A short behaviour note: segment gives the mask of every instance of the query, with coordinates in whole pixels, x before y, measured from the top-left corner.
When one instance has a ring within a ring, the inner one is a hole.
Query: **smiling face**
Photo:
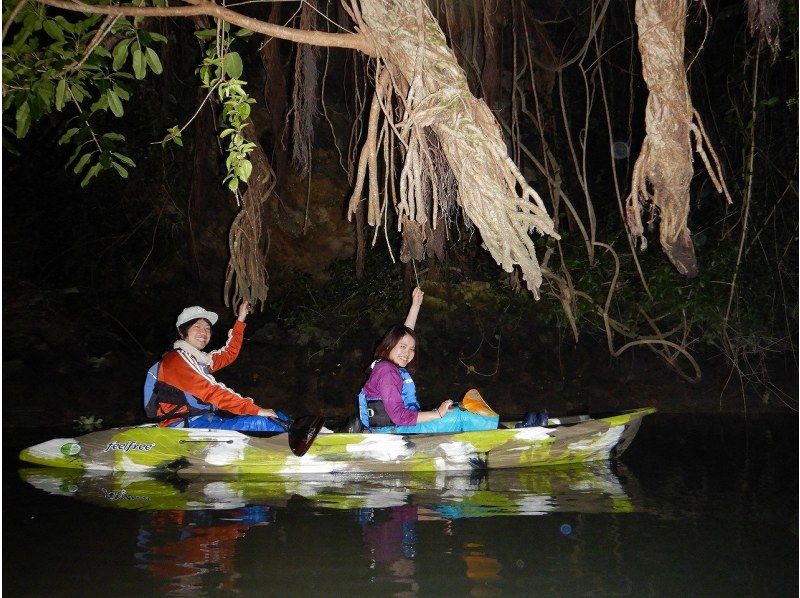
[[[406,333],[389,352],[389,359],[400,367],[406,367],[413,359],[415,355],[415,339],[410,335]]]
[[[197,320],[187,328],[183,339],[192,346],[199,350],[203,350],[211,340],[211,324],[206,320],[201,318]]]

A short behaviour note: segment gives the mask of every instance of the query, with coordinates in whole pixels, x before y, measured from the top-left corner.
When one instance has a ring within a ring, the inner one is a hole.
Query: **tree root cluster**
[[[247,301],[254,305],[260,301],[264,305],[269,287],[266,263],[269,246],[269,236],[267,228],[262,219],[263,205],[272,194],[275,184],[275,176],[268,159],[256,138],[253,126],[251,122],[245,129],[245,136],[257,146],[249,156],[253,166],[253,173],[249,181],[247,191],[241,196],[241,209],[232,223],[229,235],[229,248],[230,256],[226,272],[224,295],[226,305],[236,307],[243,301]]]
[[[488,106],[470,92],[466,77],[437,22],[424,3],[408,0],[362,0],[350,5],[351,17],[376,48],[375,90],[368,121],[366,137],[358,165],[355,188],[350,200],[349,215],[356,213],[365,185],[367,189],[367,223],[377,228],[388,223],[387,206],[390,201],[396,210],[398,228],[414,223],[420,226],[430,222],[432,230],[438,228],[441,217],[449,213],[452,197],[460,205],[466,219],[479,229],[485,246],[497,263],[507,272],[519,267],[530,291],[537,297],[542,276],[531,233],[537,231],[557,239],[558,235],[539,195],[526,181],[510,157],[498,123]],[[384,172],[378,169],[379,147],[383,153]],[[397,162],[399,190],[392,188]],[[399,156],[395,155],[393,140],[399,141]],[[382,173],[383,185],[378,184]]]

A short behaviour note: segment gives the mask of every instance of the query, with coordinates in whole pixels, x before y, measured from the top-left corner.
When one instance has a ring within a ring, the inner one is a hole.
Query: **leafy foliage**
[[[243,72],[243,62],[240,54],[229,49],[235,38],[249,36],[252,32],[245,29],[239,29],[233,37],[229,35],[229,25],[223,22],[217,29],[202,30],[195,33],[201,39],[215,36],[217,43],[209,47],[202,63],[198,70],[204,88],[216,91],[223,106],[221,116],[224,127],[219,136],[221,140],[227,139],[226,176],[224,180],[230,190],[236,192],[239,188],[240,183],[246,183],[252,172],[252,164],[248,157],[256,145],[246,140],[243,131],[249,119],[251,110],[250,105],[256,101],[248,95],[244,88],[247,82],[241,79]]]
[[[77,175],[82,176],[81,186],[85,186],[102,171],[112,169],[125,179],[128,175],[128,168],[135,166],[134,160],[119,151],[125,136],[115,132],[100,133],[96,125],[107,112],[120,119],[125,114],[125,104],[132,98],[131,81],[145,79],[148,71],[159,74],[164,70],[154,46],[167,40],[162,34],[142,29],[140,19],[135,18],[70,15],[70,19],[60,15],[50,16],[43,5],[28,3],[16,13],[13,40],[3,48],[3,115],[4,137],[10,134],[19,140],[27,136],[32,124],[55,112],[67,115],[65,130],[58,144],[71,144],[75,148],[66,165]],[[14,6],[5,6],[4,20],[8,18]]]

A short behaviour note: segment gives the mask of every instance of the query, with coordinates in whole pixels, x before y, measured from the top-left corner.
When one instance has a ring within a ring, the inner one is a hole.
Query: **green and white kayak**
[[[264,438],[233,431],[201,429],[168,428],[152,425],[118,428],[95,432],[74,438],[58,438],[21,450],[20,459],[33,464],[92,472],[145,472],[157,470],[196,474],[264,474],[284,476],[338,473],[467,471],[479,469],[501,469],[583,463],[608,459],[621,453],[631,442],[644,416],[655,412],[652,407],[595,419],[585,416],[549,420],[547,426],[514,428],[511,421],[506,429],[448,434],[405,435],[364,433],[336,433],[323,430],[302,457],[295,456],[288,447],[286,433]]]

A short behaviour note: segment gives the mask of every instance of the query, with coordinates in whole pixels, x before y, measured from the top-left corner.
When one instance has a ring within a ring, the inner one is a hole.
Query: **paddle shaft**
[[[284,429],[284,431],[288,432],[291,424],[291,422],[287,422],[282,420],[278,418],[270,417],[268,417],[268,419],[277,424]]]

